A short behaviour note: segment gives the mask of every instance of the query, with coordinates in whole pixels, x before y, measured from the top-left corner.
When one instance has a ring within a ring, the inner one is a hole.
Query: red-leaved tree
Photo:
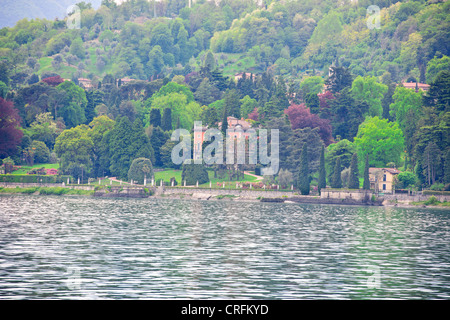
[[[65,81],[58,75],[57,76],[45,78],[41,80],[51,86],[57,86],[63,82]]]
[[[248,114],[248,118],[254,120],[254,121],[258,121],[259,117],[259,114],[257,109],[256,106],[252,112]]]
[[[319,128],[319,134],[321,138],[325,144],[327,146],[333,142],[332,133],[332,129],[329,120],[321,118],[315,114],[312,114],[309,109],[304,103],[299,105],[295,104],[291,104],[288,109],[284,110],[284,111],[288,116],[293,130],[298,129],[303,129],[307,127],[314,128]]]
[[[18,110],[14,108],[12,101],[7,101],[0,97],[0,157],[2,158],[7,157],[13,153],[21,142],[23,134],[22,130],[18,129],[20,128],[21,119],[18,113]]]

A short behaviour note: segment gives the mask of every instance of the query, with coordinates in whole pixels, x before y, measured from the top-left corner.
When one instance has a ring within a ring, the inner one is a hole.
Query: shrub
[[[182,176],[182,180],[186,180],[186,184],[189,185],[196,185],[197,181],[198,181],[199,185],[204,183],[209,182],[209,177],[204,165],[202,164],[184,164],[183,167]]]
[[[39,193],[45,195],[60,195],[68,193],[70,190],[71,189],[60,187],[41,187],[43,188],[39,188]]]
[[[139,185],[140,184],[144,184],[144,178],[150,179],[153,175],[153,169],[152,164],[150,160],[146,158],[137,158],[135,159],[134,159],[129,169],[128,174],[128,179],[130,180],[137,181]]]
[[[445,195],[450,196],[450,191],[438,191],[428,190],[424,190],[423,193],[423,195]]]
[[[426,205],[435,205],[441,202],[434,196],[431,196],[431,197],[423,203]]]
[[[436,191],[443,191],[444,189],[444,184],[440,183],[437,183],[433,184],[430,188],[431,190]]]
[[[43,167],[41,168],[35,168],[27,172],[27,174],[42,175],[46,175],[47,172],[45,168]]]
[[[13,183],[40,183],[42,178],[42,183],[60,183],[64,182],[66,183],[68,178],[70,178],[70,180],[73,180],[72,176],[64,175],[50,175],[52,176],[44,175],[33,175],[29,174],[21,175],[9,175],[5,174],[7,175],[0,175],[0,181],[2,182]]]
[[[417,182],[417,178],[415,174],[412,172],[406,171],[398,174],[398,180],[399,182],[397,186],[399,188],[407,188],[412,185],[413,185]]]

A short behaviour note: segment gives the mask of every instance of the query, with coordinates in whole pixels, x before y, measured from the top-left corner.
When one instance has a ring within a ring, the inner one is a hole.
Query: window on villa
[[[383,176],[383,181],[388,181],[386,179],[386,175]]]
[[[386,190],[386,184],[383,184],[383,190]]]

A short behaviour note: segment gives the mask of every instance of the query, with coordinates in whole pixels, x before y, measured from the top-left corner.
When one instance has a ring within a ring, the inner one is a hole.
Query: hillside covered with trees
[[[196,120],[211,128],[227,121],[227,117],[243,118],[256,129],[280,129],[280,172],[276,179],[306,190],[311,182],[317,186],[323,177],[329,185],[343,177],[343,187],[356,186],[358,177],[363,175],[366,158],[370,167],[396,167],[403,171],[397,184],[399,188],[420,187],[448,188],[450,183],[450,91],[450,3],[446,1],[365,1],[301,0],[285,1],[221,0],[218,5],[213,1],[193,1],[190,9],[187,0],[164,0],[160,1],[130,0],[118,5],[112,1],[104,0],[97,10],[83,2],[78,4],[81,11],[80,29],[68,29],[65,20],[23,19],[13,27],[0,29],[0,157],[7,163],[60,163],[60,173],[79,178],[111,176],[127,179],[130,172],[137,172],[132,163],[144,163],[149,173],[155,168],[181,168],[170,161],[174,143],[170,138],[173,129],[182,128],[192,131]],[[380,7],[380,28],[369,28],[367,9],[371,4]],[[212,167],[217,172],[227,170],[237,178],[241,169],[252,170],[255,166],[238,168]]]

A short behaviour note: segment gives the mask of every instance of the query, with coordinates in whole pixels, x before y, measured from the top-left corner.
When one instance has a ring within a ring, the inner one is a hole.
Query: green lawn
[[[19,175],[22,174],[27,174],[27,172],[33,169],[40,168],[45,167],[43,168],[49,169],[53,168],[55,169],[59,169],[59,164],[55,163],[57,164],[38,164],[31,166],[20,166],[22,167],[18,170],[12,172],[11,174]]]
[[[164,170],[166,171],[155,172],[155,180],[163,179],[166,185],[169,185],[170,181],[170,178],[174,177],[178,183],[178,185],[182,185],[181,177],[182,171],[180,170]],[[226,187],[235,187],[237,180],[229,181],[227,174],[224,178],[214,178],[214,171],[208,170],[208,175],[214,188],[219,183],[225,182]],[[244,175],[244,179],[238,180],[240,182],[248,181],[249,182],[256,182],[258,178],[248,175]],[[199,187],[205,187],[209,188],[209,182],[199,185]]]
[[[76,70],[76,68],[62,64],[61,65],[59,69],[54,69],[51,63],[53,59],[50,57],[44,57],[40,59],[39,60],[40,68],[38,72],[39,75],[46,71],[49,72],[55,72],[61,76],[62,78],[66,78],[70,79],[72,75]]]

